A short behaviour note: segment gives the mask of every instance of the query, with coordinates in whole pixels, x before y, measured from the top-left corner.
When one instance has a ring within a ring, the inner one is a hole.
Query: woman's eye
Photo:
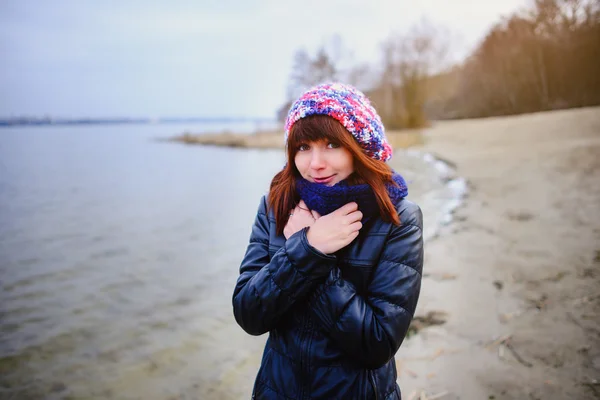
[[[339,144],[331,142],[331,143],[328,144],[328,148],[333,148],[331,149],[339,148],[340,146]]]
[[[305,144],[301,144],[298,148],[299,151],[305,151],[309,149],[309,146]]]

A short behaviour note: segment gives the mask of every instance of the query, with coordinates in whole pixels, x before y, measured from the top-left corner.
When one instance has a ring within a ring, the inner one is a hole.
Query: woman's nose
[[[311,163],[310,165],[312,169],[320,169],[324,167],[325,165],[325,160],[324,156],[320,150],[313,150],[311,156]]]

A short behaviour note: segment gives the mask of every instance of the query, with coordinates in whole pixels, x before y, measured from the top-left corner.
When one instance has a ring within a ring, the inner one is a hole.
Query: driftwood
[[[447,391],[443,391],[435,394],[429,395],[428,396],[424,390],[422,390],[419,392],[416,390],[414,390],[408,395],[407,400],[433,400],[440,399],[449,394],[449,392]]]
[[[491,349],[496,346],[499,346],[498,350],[498,354],[500,358],[504,358],[504,348],[507,348],[512,354],[518,362],[527,367],[532,367],[533,364],[523,359],[516,350],[514,346],[511,341],[512,335],[508,334],[498,338],[489,344],[484,347],[487,349]]]

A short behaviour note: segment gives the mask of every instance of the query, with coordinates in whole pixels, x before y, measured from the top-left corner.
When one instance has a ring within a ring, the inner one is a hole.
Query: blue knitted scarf
[[[321,215],[326,215],[346,204],[353,201],[358,204],[358,209],[362,212],[364,217],[369,217],[378,216],[380,213],[374,192],[368,184],[353,185],[349,185],[347,180],[342,181],[333,186],[328,186],[321,184],[310,182],[300,177],[296,181],[296,188],[301,199],[305,202],[309,209],[317,211]],[[407,186],[403,177],[394,171],[392,179],[398,185],[389,184],[385,184],[392,203],[394,203],[399,199],[407,196],[408,192]]]

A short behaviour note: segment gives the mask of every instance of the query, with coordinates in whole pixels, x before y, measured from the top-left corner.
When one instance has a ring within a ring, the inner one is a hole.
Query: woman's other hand
[[[286,225],[284,228],[283,233],[286,239],[286,240],[295,233],[301,230],[306,227],[311,226],[315,223],[315,218],[305,203],[301,200],[297,206],[291,211]]]
[[[309,230],[307,236],[310,245],[325,254],[331,254],[348,245],[357,237],[362,226],[361,222],[363,215],[358,209],[357,203],[351,202],[343,206],[331,213],[321,217],[313,210],[312,213],[316,220]]]

